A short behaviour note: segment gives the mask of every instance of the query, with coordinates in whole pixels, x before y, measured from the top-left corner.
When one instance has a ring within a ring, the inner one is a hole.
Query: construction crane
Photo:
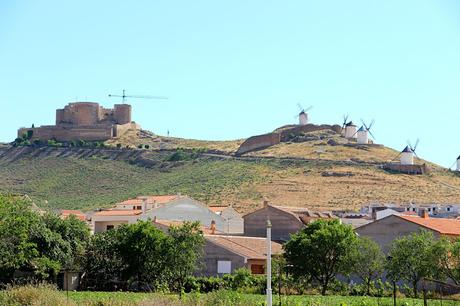
[[[148,99],[152,99],[167,100],[168,98],[163,96],[159,96],[143,95],[126,95],[126,92],[124,88],[121,95],[117,95],[109,94],[108,97],[120,97],[122,98],[122,102],[123,104],[126,103],[126,98],[133,98]]]

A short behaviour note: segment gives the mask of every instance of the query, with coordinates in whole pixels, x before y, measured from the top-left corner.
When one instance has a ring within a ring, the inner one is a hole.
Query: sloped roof
[[[350,122],[346,123],[346,126],[356,126],[352,121],[348,121]]]
[[[79,210],[61,210],[60,213],[60,217],[64,219],[68,218],[71,214],[72,215],[76,216],[79,220],[84,221],[86,220],[86,214],[85,214]]]
[[[403,149],[402,153],[413,153],[412,149],[408,146],[407,146]]]
[[[367,131],[364,127],[365,126],[361,126],[358,131],[358,132],[362,132]]]
[[[184,222],[185,221],[174,220],[170,220],[154,219],[153,223],[156,224],[157,224],[165,228],[168,228],[172,226],[182,226]],[[207,234],[211,235],[212,233],[211,229],[210,228],[203,225],[200,225],[200,229],[202,230],[203,234]],[[222,232],[215,230],[215,234],[212,235],[218,234],[221,234]]]
[[[266,208],[270,207],[289,214],[304,224],[309,224],[312,220],[321,219],[327,219],[338,218],[330,212],[321,212],[309,210],[308,208],[299,207],[277,206],[269,204],[267,206],[259,209],[255,211],[249,213],[243,216],[244,218]]]
[[[460,236],[460,220],[443,218],[425,218],[417,216],[405,215],[398,215],[398,217],[405,220],[422,226],[429,229],[437,232],[441,234],[450,235]]]
[[[217,213],[221,212],[227,208],[229,207],[227,206],[208,206],[209,209],[214,212]]]
[[[142,210],[104,210],[102,211],[97,212],[92,216],[133,216],[138,215],[142,213]]]
[[[147,198],[147,203],[153,203],[155,202],[159,204],[165,204],[174,200],[180,196],[177,195],[159,195],[155,196],[145,196],[146,200]],[[130,205],[138,205],[142,204],[143,201],[142,196],[140,196],[134,199],[130,199],[123,201],[117,204]]]
[[[267,244],[265,238],[238,236],[209,235],[205,235],[205,239],[226,249],[233,252],[245,257],[248,259],[266,259],[266,252]],[[272,246],[272,254],[279,254],[282,252],[282,248],[281,244],[275,242],[271,242]]]

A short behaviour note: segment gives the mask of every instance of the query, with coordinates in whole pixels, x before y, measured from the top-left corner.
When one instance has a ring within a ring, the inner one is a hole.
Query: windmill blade
[[[357,131],[350,137],[352,138],[356,135],[358,131]]]
[[[413,151],[415,151],[419,143],[419,139],[417,139],[415,145],[413,149]]]
[[[402,153],[403,152],[399,152],[394,158],[389,161],[391,162],[398,158]]]
[[[407,139],[407,144],[412,151],[413,151],[413,146],[412,146],[410,141],[408,140]]]
[[[313,107],[314,106],[310,106],[303,111],[307,112],[310,111]]]
[[[454,165],[458,162],[456,161],[448,168],[450,170],[453,166],[454,168]]]
[[[367,131],[369,131],[369,129],[364,120],[363,119],[359,119],[361,120],[361,122]]]
[[[374,126],[375,121],[373,118],[372,120],[368,128],[367,127],[368,131],[372,128],[373,124]]]
[[[304,110],[304,109],[300,103],[297,103],[297,105],[299,109],[300,112],[303,112]]]
[[[370,130],[367,130],[368,132],[375,141],[376,139]]]
[[[343,116],[344,120],[342,125],[342,129],[345,127],[349,116],[348,114]]]

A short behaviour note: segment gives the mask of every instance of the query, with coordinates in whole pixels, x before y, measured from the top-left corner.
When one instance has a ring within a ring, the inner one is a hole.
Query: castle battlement
[[[59,141],[72,141],[76,140],[93,141],[100,141],[107,140],[120,135],[129,129],[140,129],[138,125],[131,121],[131,105],[125,104],[115,104],[113,108],[105,108],[94,102],[74,102],[67,105],[62,109],[56,109],[56,124],[43,126],[35,128],[20,128],[18,131],[18,138],[27,133],[31,140],[38,139],[45,141],[52,139]]]

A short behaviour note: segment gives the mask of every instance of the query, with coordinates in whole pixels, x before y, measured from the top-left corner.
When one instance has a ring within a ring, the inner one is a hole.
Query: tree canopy
[[[317,220],[312,223],[297,233],[291,236],[291,238],[284,246],[286,261],[294,267],[290,271],[296,277],[307,277],[314,281],[318,282],[321,287],[321,294],[326,294],[330,282],[335,279],[336,275],[340,273],[345,274],[349,274],[351,266],[346,262],[352,252],[357,240],[356,236],[351,226],[347,225],[341,224],[339,220]]]

